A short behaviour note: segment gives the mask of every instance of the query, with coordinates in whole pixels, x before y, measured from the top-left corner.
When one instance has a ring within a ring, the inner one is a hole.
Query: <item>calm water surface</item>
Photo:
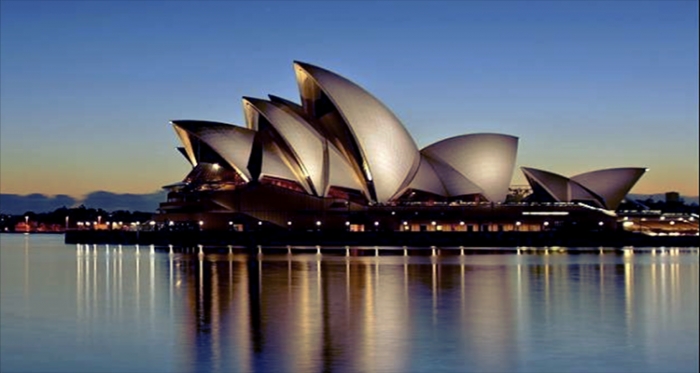
[[[64,245],[62,236],[1,234],[0,243],[0,371],[5,372],[160,372],[288,372],[344,371],[349,372],[689,372],[698,371],[699,266],[697,253],[670,255],[637,254],[477,255],[438,257],[357,257],[302,255],[267,255],[261,256],[150,253],[149,248],[99,246],[88,253],[74,245]]]

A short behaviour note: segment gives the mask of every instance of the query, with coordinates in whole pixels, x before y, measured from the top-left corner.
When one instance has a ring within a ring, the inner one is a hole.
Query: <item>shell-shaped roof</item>
[[[361,87],[347,79],[325,69],[305,63],[295,62],[295,68],[302,98],[306,109],[309,99],[322,91],[331,102],[347,128],[347,132],[333,129],[347,149],[355,145],[361,158],[354,160],[363,174],[363,178],[376,196],[376,201],[382,203],[389,201],[399,193],[401,188],[413,177],[420,163],[420,156],[415,142],[396,116],[382,103]],[[324,108],[329,111],[334,108]]]
[[[442,196],[447,196],[448,194],[438,174],[425,156],[421,155],[420,165],[417,172],[408,187],[408,189],[414,189]],[[460,178],[464,178],[459,175]]]
[[[611,210],[615,210],[630,190],[647,170],[644,168],[637,168],[629,167],[627,168],[617,168],[598,170],[581,174],[571,177],[572,180],[591,190],[604,199],[605,207]]]
[[[248,162],[251,152],[255,135],[255,131],[241,127],[223,123],[206,121],[182,120],[171,121],[171,122],[181,140],[185,137],[188,141],[182,141],[193,165],[197,165],[197,161],[194,155],[190,137],[193,136],[205,143],[221,156],[232,168],[238,172],[245,181],[250,181],[251,175],[247,167]]]
[[[329,172],[327,187],[324,193],[324,197],[327,193],[330,186],[340,187],[361,191],[368,199],[369,197],[368,192],[365,184],[358,177],[346,160],[336,148],[331,144],[328,143],[328,174]]]
[[[280,148],[276,144],[265,141],[262,146],[262,161],[261,170],[259,178],[265,176],[299,182],[298,180],[291,170],[292,169],[291,165],[287,164]],[[305,189],[306,185],[299,183]],[[307,190],[305,191],[309,192],[311,191]]]
[[[447,196],[453,197],[478,194],[485,195],[485,193],[483,189],[466,178],[463,173],[460,172],[448,164],[440,160],[433,159],[427,156],[425,157],[438,176],[445,189]]]
[[[536,183],[541,187],[555,200],[561,202],[566,202],[570,200],[569,184],[570,180],[566,177],[552,172],[526,167],[521,167],[521,169],[530,183]]]
[[[485,134],[471,134],[449,138],[433,144],[420,151],[431,159],[445,163],[483,191],[482,195],[492,202],[501,202],[505,200],[513,173],[517,151],[518,138],[510,135],[483,133]],[[443,180],[448,192],[452,193],[440,171],[436,170]]]
[[[326,187],[326,179],[324,175],[324,144],[326,140],[322,137],[302,118],[290,110],[285,110],[281,105],[269,101],[251,98],[244,98],[244,105],[249,105],[261,115],[265,117],[270,124],[281,137],[287,146],[282,149],[287,149],[290,154],[286,154],[289,161],[295,163],[294,169],[302,173],[296,177],[301,184],[309,183],[314,195],[322,195]]]
[[[520,167],[525,175],[529,183],[535,187],[535,183],[552,197],[556,201],[560,202],[583,201],[589,201],[600,207],[605,207],[603,199],[590,190],[573,180],[564,176],[548,171],[525,167]]]
[[[173,124],[173,128],[181,142],[183,146],[180,152],[184,154],[192,166],[195,167],[199,161],[196,158],[194,153],[192,141],[190,137],[190,133],[183,129]]]

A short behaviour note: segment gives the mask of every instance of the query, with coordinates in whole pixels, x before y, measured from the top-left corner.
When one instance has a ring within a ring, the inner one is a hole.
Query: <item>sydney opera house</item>
[[[267,99],[243,97],[244,126],[197,120],[172,120],[172,125],[182,144],[178,150],[193,167],[183,181],[163,187],[168,191],[167,201],[161,203],[155,220],[166,226],[193,229],[263,230],[436,231],[536,231],[576,226],[580,229],[613,229],[616,223],[614,211],[646,169],[642,168],[618,168],[595,171],[570,177],[532,168],[521,168],[531,187],[531,193],[522,199],[513,197],[509,190],[516,163],[518,138],[510,135],[490,133],[464,134],[442,140],[420,149],[397,117],[380,101],[357,84],[333,72],[307,63],[295,62],[294,67],[301,100],[300,104],[272,95]]]

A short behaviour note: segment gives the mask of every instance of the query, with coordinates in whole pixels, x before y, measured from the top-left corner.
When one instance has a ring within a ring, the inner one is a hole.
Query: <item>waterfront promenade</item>
[[[484,247],[551,247],[555,246],[572,248],[581,247],[593,248],[604,247],[617,248],[630,247],[698,247],[698,236],[652,236],[629,232],[485,232],[308,232],[289,231],[269,232],[195,231],[94,231],[83,230],[65,232],[65,244],[106,244],[170,246],[188,248],[201,246],[208,247],[223,247],[232,246],[249,248],[268,247],[304,246],[343,247],[347,246],[416,247],[463,247],[467,248]]]

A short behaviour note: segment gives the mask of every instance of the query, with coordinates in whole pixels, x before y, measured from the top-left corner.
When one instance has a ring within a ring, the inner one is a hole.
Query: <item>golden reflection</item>
[[[141,299],[140,292],[140,256],[138,250],[138,245],[136,245],[135,262],[135,281],[134,285],[136,297],[135,298],[136,317],[137,323],[140,322],[140,297]]]
[[[174,285],[175,281],[174,276],[175,276],[174,271],[174,255],[172,249],[172,244],[169,248],[168,262],[169,266],[168,278],[169,282],[168,292],[169,296],[169,312],[171,319],[173,319],[174,313]]]
[[[462,315],[466,315],[466,311],[465,313],[466,308],[465,281],[466,281],[465,276],[466,276],[465,271],[466,270],[464,262],[462,261],[460,265],[460,310]],[[459,258],[462,259],[464,258]]]
[[[105,255],[104,259],[105,263],[105,271],[104,278],[105,286],[104,299],[106,304],[105,311],[107,317],[111,309],[111,300],[112,298],[110,281],[114,271],[110,272],[110,268],[111,264],[109,252],[109,245],[105,245]]]
[[[122,317],[123,305],[123,264],[122,249],[120,244],[119,247],[118,268],[118,314],[120,318]]]
[[[90,310],[88,306],[90,303],[90,291],[89,287],[90,283],[91,269],[89,258],[89,246],[85,245],[85,255],[83,256],[84,260],[85,270],[85,274],[83,282],[83,286],[80,293],[85,295],[82,303],[81,306],[82,309],[85,309],[86,313],[86,317],[89,318],[90,316]]]
[[[83,262],[82,245],[78,243],[76,251],[76,306],[77,316],[78,320],[82,320],[83,294]]]
[[[151,245],[151,254],[149,257],[149,294],[150,292],[149,301],[149,310],[150,324],[152,327],[155,326],[155,255],[153,245]]]
[[[372,371],[374,358],[373,354],[376,347],[374,344],[374,331],[373,327],[375,323],[374,304],[375,288],[373,287],[372,272],[368,263],[362,262],[358,264],[360,272],[364,274],[363,278],[364,282],[363,286],[356,292],[356,296],[363,300],[360,311],[360,319],[362,322],[361,337],[362,343],[360,349],[361,353],[360,358],[360,370],[365,371]]]
[[[624,267],[625,300],[626,321],[627,325],[627,330],[631,330],[634,320],[634,266],[629,260],[625,260]]]
[[[605,301],[605,267],[604,263],[601,258],[598,265],[599,273],[599,290],[598,288],[600,299],[601,305],[603,305],[604,307]]]
[[[432,288],[431,286],[432,294],[432,317],[433,325],[437,325],[438,304],[438,300],[437,295],[438,297],[437,284],[437,266],[434,260],[431,267],[432,271],[431,282]]]
[[[29,289],[29,244],[28,239],[29,241],[29,235],[25,234],[24,237],[24,285],[23,289],[24,291],[24,295],[25,303],[28,299]]]
[[[221,321],[221,315],[220,311],[222,307],[220,303],[219,290],[219,276],[217,270],[217,262],[213,261],[211,264],[211,286],[213,290],[211,292],[211,322],[212,356],[214,371],[219,371],[221,367],[221,360],[222,356],[221,345],[221,333],[220,329]]]
[[[409,300],[409,283],[408,264],[404,257],[403,269],[404,279],[403,283],[404,287],[404,296],[405,306],[407,310],[410,305]]]
[[[550,269],[549,258],[545,256],[544,261],[544,269],[545,291],[545,300],[544,298],[545,304],[546,315],[549,319],[550,313],[550,304],[551,306],[550,299]]]
[[[592,312],[585,317],[608,317],[603,308],[625,309],[627,326],[620,318],[621,328],[632,329],[636,323],[634,283],[635,279],[634,258],[628,258],[613,266],[597,255],[582,259],[585,263],[564,263],[560,255],[522,254],[506,265],[482,265],[493,258],[477,256],[459,258],[373,257],[370,250],[367,257],[342,257],[307,255],[265,255],[264,259],[255,255],[177,255],[169,261],[170,311],[188,318],[179,324],[178,339],[185,340],[183,357],[195,372],[203,361],[213,370],[244,371],[410,371],[418,338],[451,341],[453,358],[468,360],[473,371],[512,371],[516,360],[532,353],[533,346],[523,343],[534,334],[541,338],[558,338],[556,329],[541,330],[531,326],[532,322],[551,325],[583,305],[600,305],[602,312]],[[672,302],[679,302],[675,294],[683,284],[678,263],[669,266]],[[666,286],[656,281],[658,263],[650,266],[650,282],[644,281],[638,272],[637,280],[652,286],[651,296],[656,297],[655,288]],[[445,346],[418,343],[426,348],[423,354],[439,356]],[[605,296],[613,290],[625,296]]]
[[[98,255],[97,252],[97,245],[93,245],[93,259],[92,282],[93,280],[92,287],[92,298],[91,296],[92,303],[90,307],[95,314],[97,314],[97,307],[98,303],[97,290],[97,260]]]

